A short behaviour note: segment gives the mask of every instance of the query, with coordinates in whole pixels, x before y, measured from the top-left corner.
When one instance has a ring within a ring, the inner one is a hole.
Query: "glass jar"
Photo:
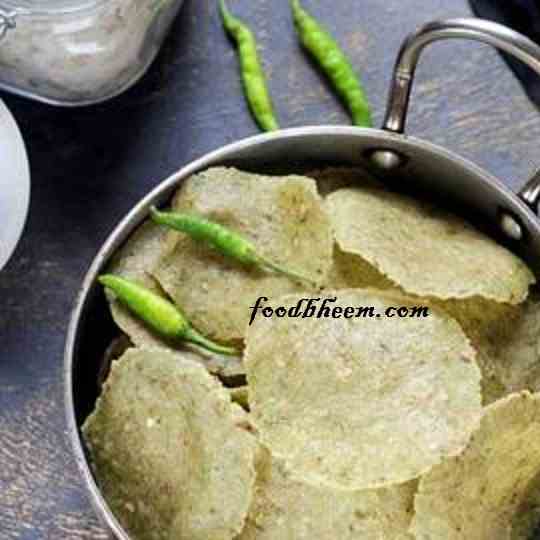
[[[0,0],[0,87],[6,90],[52,104],[70,106],[90,104],[106,100],[124,91],[140,78],[154,59],[173,20],[184,0]]]

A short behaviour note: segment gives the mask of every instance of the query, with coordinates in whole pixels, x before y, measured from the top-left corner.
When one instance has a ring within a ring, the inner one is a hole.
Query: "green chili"
[[[252,31],[242,22],[231,14],[227,8],[224,0],[220,0],[220,10],[224,26],[227,32],[235,41],[237,45],[245,94],[249,105],[255,119],[263,131],[273,131],[280,128],[275,116],[264,73],[257,50],[257,44]]]
[[[193,328],[178,308],[168,300],[134,282],[116,275],[107,274],[99,277],[99,282],[114,293],[118,300],[157,333],[169,340],[185,340],[193,343],[212,352],[228,355],[235,355],[240,354],[235,349],[217,344],[206,338]]]
[[[299,35],[302,44],[318,63],[350,111],[354,124],[359,126],[372,127],[372,121],[370,107],[366,95],[352,66],[347,57],[338,44],[326,29],[302,7],[299,0],[291,0],[291,4],[295,26]]]
[[[161,212],[154,208],[150,208],[151,216],[154,222],[184,233],[196,240],[206,242],[223,255],[236,260],[247,266],[255,266],[264,270],[269,270],[283,274],[298,281],[302,281],[314,284],[313,280],[298,273],[287,269],[259,255],[252,243],[239,234],[219,224],[194,215],[175,212]]]

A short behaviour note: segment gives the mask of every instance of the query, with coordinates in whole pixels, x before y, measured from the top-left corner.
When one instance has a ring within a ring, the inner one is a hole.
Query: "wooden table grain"
[[[215,0],[187,0],[163,50],[147,76],[130,92],[102,106],[65,111],[2,94],[18,121],[27,143],[32,172],[32,197],[30,215],[24,236],[10,264],[0,275],[0,540],[82,539],[95,540],[107,538],[90,507],[68,443],[63,408],[62,350],[70,309],[84,273],[101,243],[127,210],[161,180],[192,159],[221,145],[258,132],[244,105],[235,57],[218,21]],[[540,116],[497,54],[483,45],[460,42],[433,45],[422,60],[410,115],[409,131],[453,150],[493,172],[507,184],[517,189],[539,164]],[[306,5],[336,34],[362,75],[375,111],[375,122],[381,123],[392,65],[399,45],[406,33],[429,19],[470,14],[465,0],[305,0]],[[230,0],[231,7],[249,21],[257,34],[282,126],[349,123],[346,113],[305,58],[294,38],[286,0]]]

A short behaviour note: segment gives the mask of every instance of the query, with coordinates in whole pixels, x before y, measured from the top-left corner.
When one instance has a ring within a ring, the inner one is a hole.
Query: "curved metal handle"
[[[500,24],[480,19],[470,18],[437,21],[427,24],[406,39],[401,48],[395,65],[387,110],[383,126],[385,130],[400,134],[405,131],[409,102],[416,69],[421,55],[426,46],[436,41],[448,39],[467,39],[482,42],[493,46],[519,59],[540,75],[540,46],[524,36]],[[518,196],[536,212],[540,201],[540,171],[523,189]],[[380,166],[391,169],[399,164],[399,158],[382,152],[375,156]]]
[[[448,39],[466,39],[478,41],[491,45],[521,60],[540,75],[540,46],[524,36],[500,24],[479,19],[464,18],[432,22],[422,27],[416,32],[407,38],[400,49],[394,70],[392,84],[386,116],[382,129],[398,133],[403,133],[405,129],[411,91],[417,66],[421,55],[426,46],[436,41]]]

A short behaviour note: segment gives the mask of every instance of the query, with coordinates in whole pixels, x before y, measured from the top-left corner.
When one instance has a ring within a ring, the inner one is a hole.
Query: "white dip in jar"
[[[157,53],[169,28],[181,5],[182,0],[1,0],[0,2],[0,43],[0,88],[57,105],[81,105],[99,102],[112,97],[127,89],[145,72]]]

